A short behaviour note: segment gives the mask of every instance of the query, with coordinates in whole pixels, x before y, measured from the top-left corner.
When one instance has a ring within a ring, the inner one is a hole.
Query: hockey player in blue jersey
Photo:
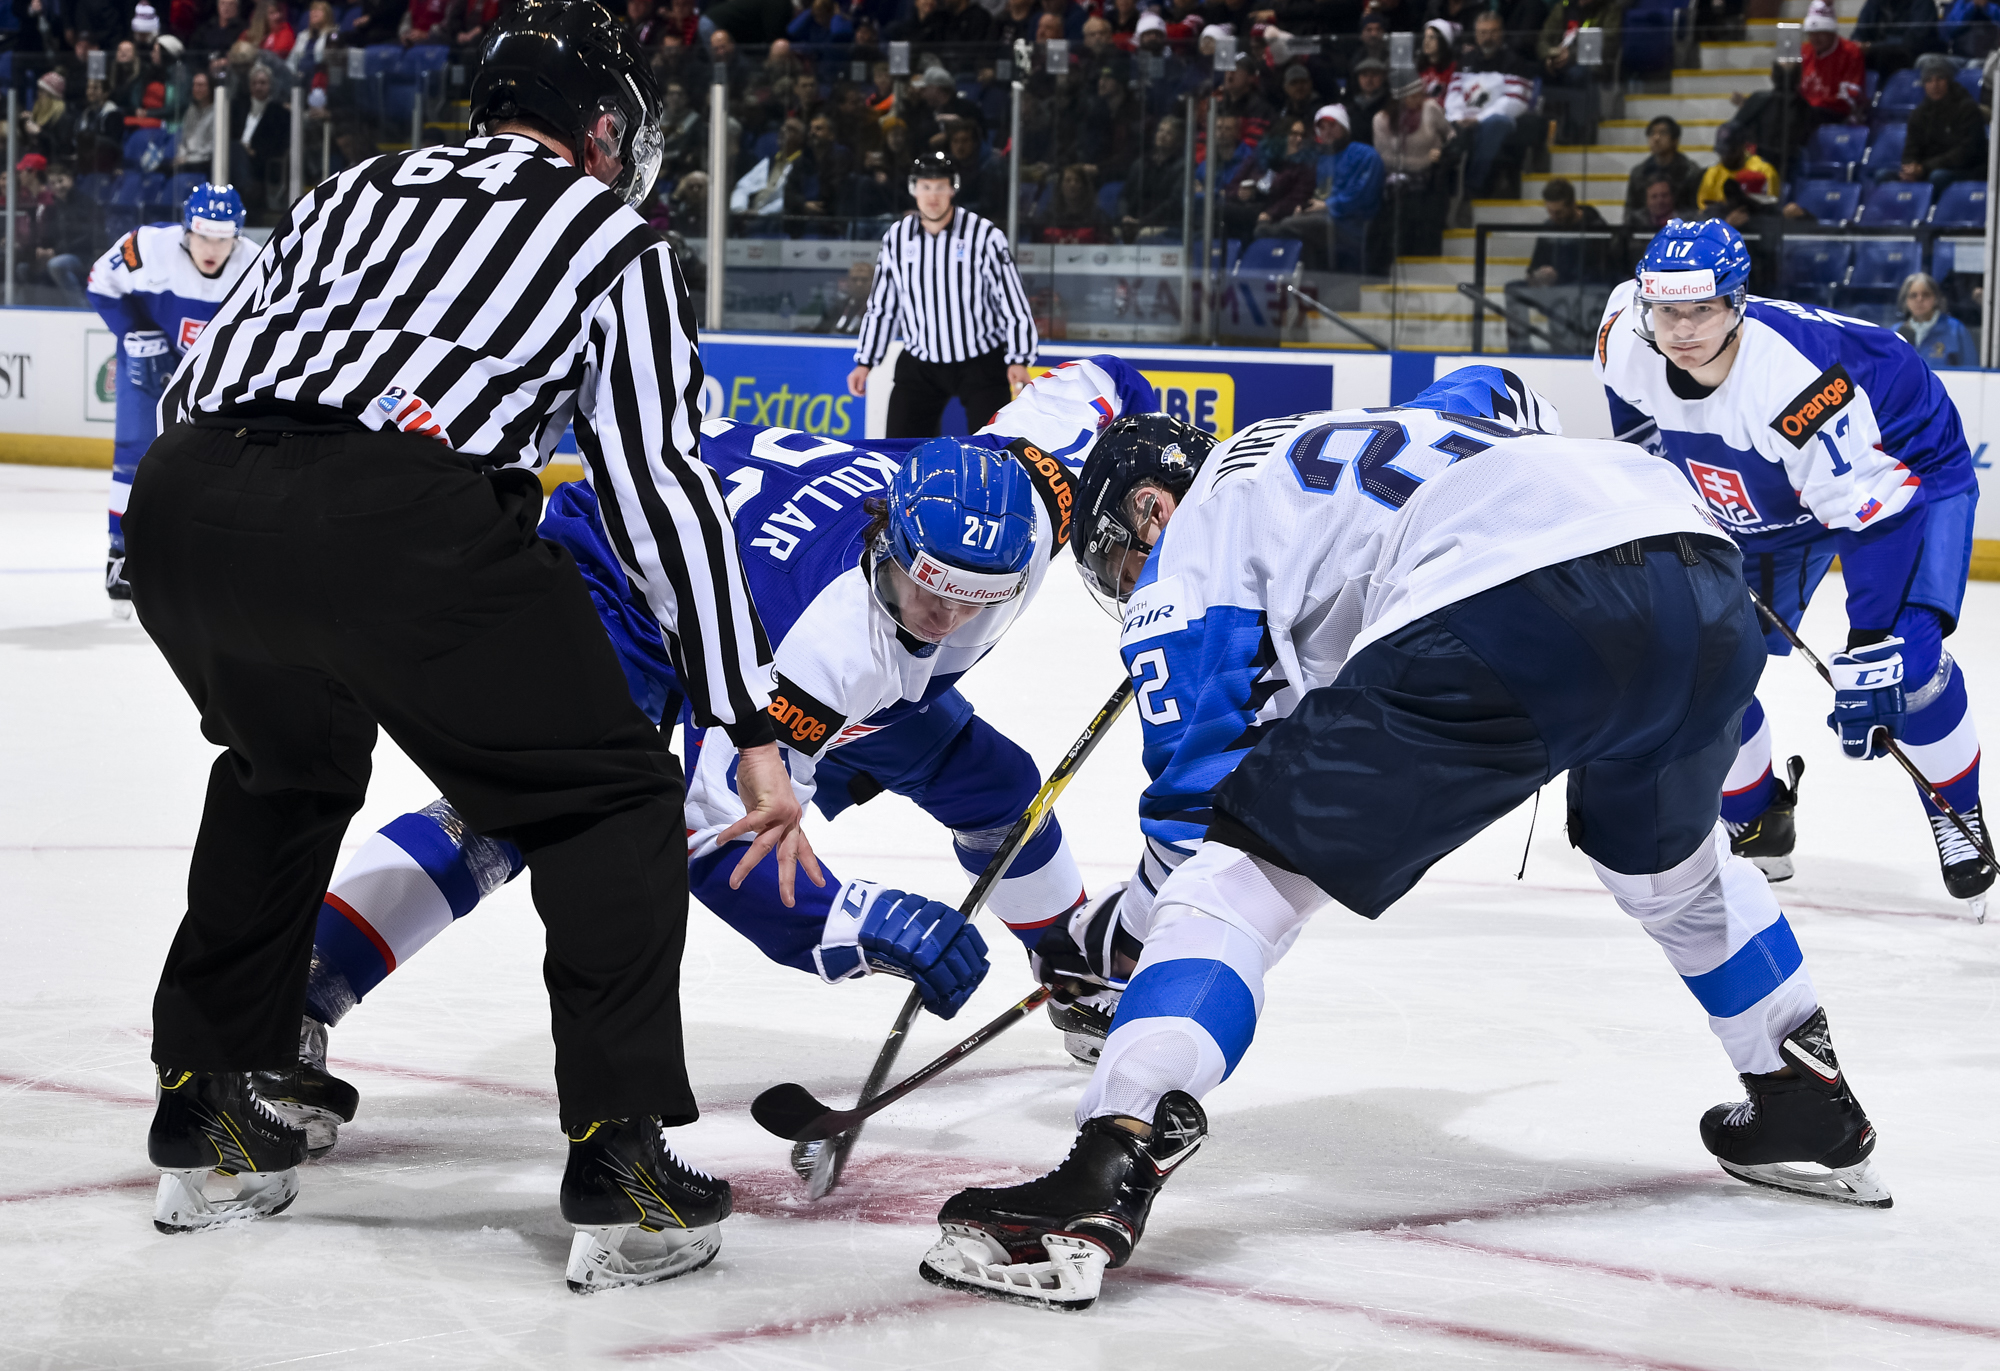
[[[116,339],[116,420],[109,506],[109,549],[105,588],[121,618],[130,613],[130,588],[125,580],[122,520],[138,464],[158,432],[156,411],[168,379],[260,249],[242,234],[246,210],[233,186],[196,185],[183,204],[181,222],[144,225],[129,232],[92,266],[87,292],[91,303]]]
[[[1715,220],[1669,223],[1651,242],[1632,280],[1613,291],[1600,329],[1595,360],[1620,438],[1643,443],[1678,464],[1744,553],[1744,576],[1771,609],[1794,630],[1836,555],[1842,566],[1849,628],[1844,650],[1829,657],[1838,692],[1830,720],[1849,759],[1879,758],[1892,737],[1976,832],[1985,833],[1978,792],[1979,745],[1962,671],[1943,644],[1956,628],[1969,570],[1978,487],[1959,414],[1940,382],[1914,349],[1889,329],[1793,302],[1747,296],[1750,256],[1733,227]],[[1753,700],[1722,802],[1734,846],[1778,881],[1792,875],[1798,758],[1783,782],[1773,773],[1770,725]],[[1996,872],[1922,791],[1948,893],[1982,906]],[[1765,638],[1771,654],[1788,655],[1791,644],[1773,627]]]
[[[1076,465],[1107,423],[1153,404],[1151,386],[1124,361],[1101,355],[1045,372],[971,439],[854,442],[714,418],[703,425],[702,458],[721,475],[759,616],[773,640],[778,689],[770,708],[799,798],[830,818],[887,790],[909,797],[950,831],[960,865],[976,876],[1040,787],[1033,759],[977,715],[957,685],[1030,603],[1069,535]],[[881,971],[911,978],[931,1010],[950,1018],[979,984],[988,959],[982,935],[948,905],[857,878],[781,891],[772,861],[733,875],[744,845],[716,840],[744,811],[733,787],[734,750],[725,736],[686,728],[691,893],[775,960],[833,983]],[[297,1116],[320,1153],[355,1111],[356,1093],[325,1071],[326,1031],[400,964],[522,868],[511,846],[469,832],[442,799],[374,833],[333,881],[318,922],[298,1071],[260,1081],[260,1092]],[[576,557],[641,710],[669,727],[683,715],[677,671],[655,620],[630,587],[588,487],[569,483],[551,501],[540,531]],[[1084,896],[1081,874],[1053,815],[1030,837],[988,906],[1029,948]]]
[[[1485,366],[1460,369],[1399,408],[1309,414],[1255,424],[1205,453],[1149,439],[1129,420],[1105,435],[1084,471],[1075,543],[1085,573],[1124,607],[1120,650],[1135,686],[1152,784],[1140,803],[1157,890],[1120,913],[1138,957],[1077,1117],[1079,1132],[1067,1161],[1024,1186],[960,1191],[940,1211],[943,1235],[919,1267],[934,1284],[1071,1309],[1095,1300],[1103,1271],[1128,1260],[1164,1180],[1196,1151],[1208,1126],[1198,1099],[1227,1079],[1252,1044],[1270,970],[1330,899],[1373,919],[1411,889],[1430,866],[1567,771],[1569,833],[1622,909],[1652,936],[1695,997],[1749,1094],[1702,1117],[1701,1139],[1729,1173],[1754,1183],[1863,1206],[1890,1203],[1869,1162],[1875,1132],[1843,1078],[1802,953],[1762,874],[1731,851],[1718,815],[1721,787],[1764,656],[1760,630],[1740,585],[1741,556],[1674,470],[1631,444],[1563,439],[1555,412],[1510,374]],[[1068,926],[1099,980],[1117,980],[1119,948],[1078,911]]]

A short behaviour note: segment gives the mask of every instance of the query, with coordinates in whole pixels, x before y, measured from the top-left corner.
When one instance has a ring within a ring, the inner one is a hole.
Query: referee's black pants
[[[944,408],[954,396],[962,401],[970,432],[981,428],[1012,398],[1003,349],[997,349],[960,363],[934,363],[921,361],[906,350],[899,357],[889,403],[885,438],[932,438],[939,435]]]
[[[528,472],[481,473],[434,441],[402,434],[245,432],[180,425],[167,430],[142,463],[127,515],[128,565],[137,613],[199,709],[204,736],[227,750],[214,762],[189,876],[187,913],[170,948],[154,1003],[154,1061],[213,1072],[278,1068],[294,1064],[317,913],[348,821],[363,801],[379,723],[478,832],[514,842],[524,851],[543,925],[562,1123],[657,1113],[673,1124],[697,1117],[684,1061],[677,990],[688,900],[680,767],[659,733],[638,710],[569,552],[536,536],[540,488]]]

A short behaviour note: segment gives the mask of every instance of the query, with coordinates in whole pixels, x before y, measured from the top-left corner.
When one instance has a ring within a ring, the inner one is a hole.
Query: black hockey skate
[[[298,1195],[297,1165],[307,1157],[305,1133],[284,1120],[257,1093],[247,1072],[210,1073],[156,1066],[160,1097],[148,1136],[149,1159],[163,1172],[156,1198],[154,1225],[163,1233],[189,1232],[283,1212]]]
[[[1047,1011],[1051,1022],[1064,1036],[1064,1047],[1078,1064],[1093,1068],[1101,1055],[1125,982],[1130,978],[1143,951],[1143,944],[1122,926],[1120,912],[1124,882],[1100,894],[1094,902],[1083,901],[1044,931],[1030,955],[1031,970],[1054,991]]]
[[[1731,824],[1731,853],[1747,858],[1773,883],[1789,879],[1794,875],[1793,852],[1796,840],[1795,821],[1799,782],[1805,768],[1802,757],[1793,756],[1786,763],[1787,782],[1776,784],[1771,802],[1764,812],[1738,829]]]
[[[1825,1012],[1821,1008],[1782,1042],[1781,1053],[1796,1075],[1741,1075],[1749,1098],[1709,1109],[1700,1122],[1702,1141],[1728,1173],[1752,1184],[1863,1207],[1889,1208],[1893,1199],[1868,1160],[1877,1142],[1877,1133],[1847,1085],[1831,1043]]]
[[[687,1165],[666,1145],[658,1118],[596,1121],[569,1135],[569,1155],[561,1189],[561,1215],[577,1228],[566,1272],[570,1289],[578,1293],[664,1281],[702,1268],[719,1252],[719,1223],[733,1211],[729,1183]],[[632,1252],[623,1250],[628,1238],[636,1245]],[[652,1236],[631,1239],[633,1232]]]
[[[287,1070],[251,1073],[255,1089],[279,1116],[306,1133],[309,1157],[316,1160],[331,1151],[337,1141],[339,1124],[351,1122],[358,1108],[358,1092],[351,1085],[331,1075],[326,1068],[327,1027],[309,1015],[302,1019],[298,1065]]]
[[[1939,856],[1944,884],[1951,897],[1968,901],[1975,920],[1983,924],[1986,914],[1987,893],[1995,882],[1995,870],[1949,819],[1942,815],[1930,815],[1930,822]],[[1970,811],[1961,815],[1970,829],[1990,845],[1991,837],[1983,822],[1983,805],[1976,804]]]
[[[1031,1182],[1002,1189],[967,1189],[947,1200],[938,1217],[944,1234],[920,1262],[919,1274],[934,1284],[990,1297],[1067,1310],[1087,1309],[1099,1296],[1103,1270],[1124,1266],[1143,1233],[1151,1204],[1170,1174],[1197,1150],[1206,1133],[1206,1118],[1197,1101],[1183,1091],[1169,1091],[1161,1100],[1152,1123],[1152,1137],[1144,1140],[1109,1117],[1092,1119],[1081,1130],[1066,1160],[1055,1170]]]
[[[108,556],[105,572],[105,588],[115,616],[120,619],[129,619],[133,613],[131,586],[124,575],[125,555],[122,550],[113,550]]]

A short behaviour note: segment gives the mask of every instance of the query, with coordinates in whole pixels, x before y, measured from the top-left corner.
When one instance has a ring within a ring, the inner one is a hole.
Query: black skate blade
[[[924,1280],[943,1289],[977,1296],[998,1302],[1064,1312],[1079,1312],[1090,1308],[1097,1302],[1095,1297],[1069,1301],[1044,1299],[956,1280],[921,1260],[917,1272]]]
[[[796,1143],[822,1140],[839,1131],[839,1126],[820,1128],[815,1125],[835,1113],[796,1083],[785,1083],[767,1089],[754,1099],[751,1106],[752,1118],[770,1133]]]

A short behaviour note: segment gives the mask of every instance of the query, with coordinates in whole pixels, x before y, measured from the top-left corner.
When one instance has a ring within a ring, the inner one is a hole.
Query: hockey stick
[[[1010,829],[958,910],[964,917],[973,918],[1095,746],[1131,700],[1134,686],[1125,678],[1058,763],[1025,812]],[[922,1004],[921,996],[913,989],[903,1004],[863,1086],[854,1112],[857,1123],[834,1136],[814,1135],[825,1140],[808,1182],[808,1197],[817,1201],[837,1186],[846,1159],[859,1135],[859,1121],[874,1111],[861,1109],[875,1100],[894,1065],[909,1028]],[[1038,999],[1032,995],[1026,1000],[1004,1016],[897,1088],[897,1098],[975,1048],[1043,1002],[1047,994]],[[800,1096],[814,1105],[814,1113],[827,1113],[802,1087],[788,1082],[761,1093],[752,1104],[753,1118],[780,1137],[795,1138],[794,1128],[774,1126],[764,1118],[768,1111],[791,1109],[783,1118],[793,1120]]]
[[[1989,865],[2000,867],[1992,850],[1908,757],[1894,738],[1886,738],[1884,742],[1887,750],[1910,776],[1928,799],[1953,825]],[[1833,683],[1828,666],[1790,626],[1775,615],[1756,590],[1746,586],[1746,590],[1759,611],[1810,663],[1831,687]]]
[[[754,1119],[769,1132],[794,1141],[807,1142],[831,1138],[836,1134],[856,1135],[862,1121],[904,1097],[1043,1005],[1053,993],[1052,988],[1044,984],[987,1024],[896,1085],[875,1095],[865,1094],[853,1109],[837,1110],[824,1104],[794,1082],[775,1086],[760,1094],[751,1106]]]

